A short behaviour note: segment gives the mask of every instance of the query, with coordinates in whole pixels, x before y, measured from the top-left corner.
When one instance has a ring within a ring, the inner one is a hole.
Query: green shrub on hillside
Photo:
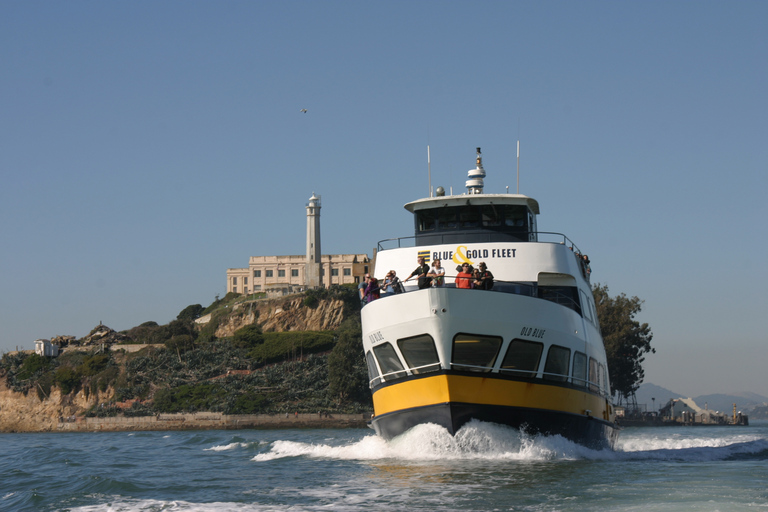
[[[49,358],[33,353],[25,359],[16,377],[19,380],[25,380],[40,375],[51,368],[51,361]]]
[[[76,370],[68,366],[58,367],[55,373],[55,381],[61,390],[62,395],[66,395],[73,391],[77,391],[79,389],[81,382],[81,377]]]
[[[305,355],[328,351],[332,349],[334,344],[333,331],[289,331],[287,332],[272,332],[264,333],[264,342],[249,351],[248,356],[261,363],[267,364],[285,360],[299,358]]]
[[[255,347],[264,343],[265,339],[260,326],[256,324],[251,324],[238,329],[234,334],[232,338],[232,345],[237,348],[250,349]]]
[[[187,384],[174,388],[161,390],[156,393],[153,401],[154,409],[158,412],[167,413],[186,412],[209,411],[220,412],[227,395],[226,390],[218,383],[203,382],[195,384]]]

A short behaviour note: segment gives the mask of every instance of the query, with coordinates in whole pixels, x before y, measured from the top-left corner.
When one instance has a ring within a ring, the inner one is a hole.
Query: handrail
[[[500,234],[493,232],[480,232],[468,230],[429,234],[416,235],[405,237],[391,238],[380,240],[377,244],[377,252],[406,247],[415,247],[419,238],[423,237],[440,238],[440,242],[431,243],[426,245],[436,245],[444,243],[454,243],[452,242],[444,242],[445,237],[449,237],[454,238],[458,235],[468,234],[479,240],[472,243],[495,242],[505,242],[491,239],[498,238]],[[537,241],[517,239],[513,243],[557,243],[568,246],[576,253],[581,253],[577,246],[564,234],[556,232],[525,232],[529,235],[536,235]],[[557,241],[537,240],[540,235],[547,237],[552,236],[562,241]],[[384,244],[389,245],[390,241],[393,245],[396,243],[396,247],[385,248]],[[511,232],[508,236],[515,236]],[[404,245],[407,240],[409,245]]]
[[[546,290],[550,297],[541,297],[537,294],[540,287],[537,283],[516,281],[506,281],[494,279],[494,287],[490,290],[471,288],[465,290],[476,291],[488,291],[500,293],[507,293],[517,295],[528,296],[545,300],[559,304],[569,308],[581,314],[581,307],[579,303],[571,297],[554,290],[548,289]],[[448,282],[448,279],[455,279],[457,275],[446,274],[444,276],[445,284],[441,287],[457,289],[455,282]],[[379,300],[399,295],[395,293],[381,293]],[[403,293],[409,293],[420,290],[414,290],[412,286],[408,286]],[[363,303],[363,308],[367,305]],[[553,297],[558,300],[552,300]]]

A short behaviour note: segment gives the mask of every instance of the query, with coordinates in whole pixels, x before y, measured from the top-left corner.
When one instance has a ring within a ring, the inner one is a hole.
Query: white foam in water
[[[176,500],[169,501],[155,500],[132,500],[126,500],[90,506],[76,507],[68,510],[75,512],[141,512],[145,511],[160,512],[222,512],[235,511],[240,512],[271,511],[286,510],[285,507],[265,507],[264,505],[254,504],[224,502],[204,503],[194,503]]]
[[[370,435],[354,443],[344,446],[335,446],[287,441],[277,441],[273,443],[269,452],[257,455],[251,460],[262,461],[299,456],[351,460],[373,460],[388,459],[411,460],[440,460],[463,459],[492,460],[542,460],[592,458],[603,452],[589,449],[558,436],[546,437],[530,436],[510,427],[473,420],[460,429],[455,436],[450,435],[446,429],[434,424],[419,425],[388,442],[376,435]]]
[[[446,429],[434,424],[419,425],[388,442],[374,434],[348,445],[336,446],[288,441],[275,441],[268,452],[256,455],[252,460],[260,462],[290,457],[308,457],[347,460],[379,460],[392,459],[418,461],[441,460],[484,460],[535,461],[587,459],[592,460],[672,459],[696,461],[721,460],[734,455],[756,453],[768,449],[768,441],[757,436],[739,435],[722,438],[700,437],[626,437],[618,443],[616,451],[590,449],[559,436],[531,436],[510,427],[473,420],[460,429],[455,436],[451,436]]]
[[[683,460],[697,462],[720,460],[737,455],[746,455],[759,453],[768,450],[768,440],[756,435],[731,435],[720,437],[698,437],[673,434],[665,437],[660,435],[649,435],[621,438],[617,448],[618,452],[626,459],[636,459]],[[668,434],[670,430],[664,430],[663,434]]]
[[[249,445],[249,443],[239,442],[234,442],[226,445],[220,445],[214,446],[210,448],[205,449],[204,451],[225,451],[232,450],[238,448],[247,448]]]

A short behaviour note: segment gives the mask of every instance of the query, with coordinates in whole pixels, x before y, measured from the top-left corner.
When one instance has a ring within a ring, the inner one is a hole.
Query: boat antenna
[[[517,194],[521,193],[520,192],[519,187],[519,178],[520,172],[519,174],[520,166],[520,142],[518,138],[517,145]]]
[[[430,199],[433,195],[432,193],[431,178],[431,163],[430,152],[430,148],[429,143],[427,147],[428,165],[428,177],[429,195]]]

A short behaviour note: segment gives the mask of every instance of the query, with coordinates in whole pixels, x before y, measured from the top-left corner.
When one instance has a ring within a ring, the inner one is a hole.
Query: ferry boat
[[[612,403],[605,352],[590,284],[590,269],[586,256],[563,234],[537,231],[538,203],[534,198],[519,194],[485,194],[481,150],[477,147],[476,168],[469,171],[466,194],[446,195],[440,186],[430,197],[410,202],[404,208],[414,215],[415,235],[379,241],[373,275],[382,286],[392,270],[404,285],[399,293],[386,293],[364,305],[361,311],[364,348],[374,406],[371,425],[384,439],[391,439],[422,423],[440,424],[453,435],[471,419],[507,425],[535,435],[558,435],[595,449],[613,448],[619,432]],[[482,262],[493,277],[491,288],[462,288],[464,278],[457,273],[467,264],[478,268]],[[441,286],[412,268],[423,260],[432,270],[438,258],[446,272]]]

